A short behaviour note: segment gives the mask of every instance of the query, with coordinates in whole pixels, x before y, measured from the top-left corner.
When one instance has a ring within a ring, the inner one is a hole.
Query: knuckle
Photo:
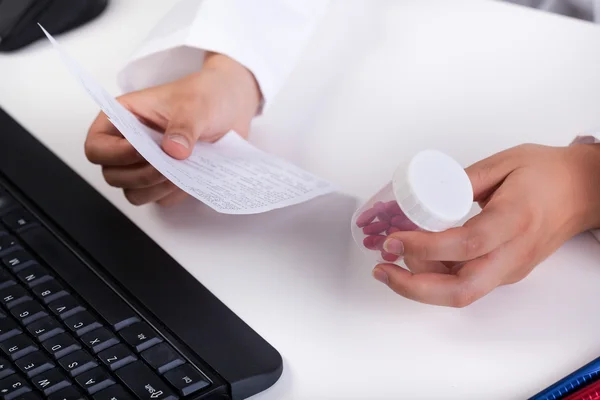
[[[145,187],[152,186],[154,183],[150,174],[143,174],[137,177],[137,182],[141,187]]]
[[[123,142],[125,146],[125,148],[123,152],[123,161],[126,162],[136,162],[142,160],[142,157],[132,145],[128,142]]]
[[[538,252],[537,249],[533,246],[524,251],[524,252],[521,259],[523,265],[527,265],[528,266],[535,263],[537,256]]]
[[[84,153],[89,162],[96,163],[97,158],[97,154],[96,147],[93,141],[88,137],[84,144]]]
[[[525,207],[519,214],[517,225],[517,231],[520,235],[526,232],[531,228],[538,228],[533,226],[535,219],[535,207]]]
[[[532,143],[526,142],[527,143],[523,143],[516,146],[516,148],[522,151],[528,152],[538,147],[536,145]]]
[[[139,191],[133,190],[124,190],[124,195],[128,202],[129,201],[132,205],[136,206],[140,206],[144,204],[145,202],[141,197],[138,192]]]
[[[472,259],[477,257],[481,255],[485,252],[487,244],[487,240],[484,234],[480,232],[469,230],[466,236],[465,236],[463,245],[464,257],[466,259]]]
[[[454,308],[464,308],[474,303],[480,296],[479,290],[469,283],[465,283],[460,285],[458,289],[451,297],[450,302],[450,306]]]
[[[112,174],[103,173],[104,179],[109,186],[114,187],[119,187],[119,186],[117,182],[112,175]]]
[[[104,179],[109,186],[115,187],[119,187],[120,185],[118,179],[113,171],[107,168],[102,168],[102,174]]]
[[[506,285],[510,285],[515,284],[519,282],[525,278],[527,276],[528,272],[520,272],[518,273],[510,276],[506,278],[504,282],[501,284]]]
[[[544,148],[545,146],[533,143],[524,143],[517,146],[516,147],[517,151],[521,153],[523,155],[530,155],[539,151],[539,150]]]
[[[495,164],[490,160],[486,160],[480,164],[480,167],[475,170],[475,177],[476,181],[481,182],[485,182],[489,181],[489,177],[493,175],[493,172],[495,168]]]
[[[172,207],[177,205],[183,201],[186,197],[187,196],[185,192],[181,191],[177,191],[162,199],[157,202],[159,206],[166,208]]]
[[[412,254],[414,258],[421,260],[428,260],[431,252],[428,244],[424,242],[419,241],[408,245],[408,247],[405,242],[405,253]],[[410,250],[412,246],[412,251]]]
[[[402,283],[402,281],[397,279],[395,275],[389,271],[386,271],[388,275],[388,286],[392,291],[401,296],[408,299],[415,299],[413,295],[411,290],[409,290],[408,286]]]
[[[138,178],[139,183],[144,186],[152,186],[162,182],[164,176],[160,172],[153,167],[149,165],[144,171]]]

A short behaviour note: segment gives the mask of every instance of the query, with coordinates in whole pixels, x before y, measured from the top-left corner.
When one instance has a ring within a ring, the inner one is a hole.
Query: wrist
[[[205,71],[216,72],[225,75],[232,86],[236,90],[238,98],[244,99],[247,104],[251,104],[256,112],[262,100],[262,94],[257,81],[253,73],[247,68],[235,60],[225,55],[218,53],[208,52],[205,57],[203,68]]]
[[[578,205],[575,209],[577,210],[576,214],[580,220],[581,231],[600,228],[600,144],[573,144],[567,148],[568,158],[568,163],[572,166],[571,170],[571,179],[573,184],[573,197]]]

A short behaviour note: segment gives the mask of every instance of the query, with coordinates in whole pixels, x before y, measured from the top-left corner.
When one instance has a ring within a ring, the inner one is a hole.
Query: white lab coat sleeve
[[[599,138],[600,136],[594,136],[590,134],[589,134],[578,136],[573,140],[572,144],[580,143],[589,144],[600,143],[600,139]],[[599,242],[600,240],[600,229],[592,231],[592,233]]]
[[[259,86],[263,100],[263,109],[271,102],[285,82],[307,44],[319,21],[326,12],[329,2],[325,0],[184,0],[178,2],[172,10],[157,24],[118,75],[118,84],[125,93],[165,83],[197,71],[201,68],[206,51],[221,53],[237,61],[251,71]]]
[[[505,0],[505,1],[534,8],[567,16],[600,23],[600,0]]]

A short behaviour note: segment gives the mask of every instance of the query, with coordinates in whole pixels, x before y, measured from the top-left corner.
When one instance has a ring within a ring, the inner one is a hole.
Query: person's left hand
[[[208,53],[200,71],[171,82],[126,94],[116,99],[145,124],[163,133],[161,146],[165,153],[180,161],[190,156],[197,141],[215,142],[232,129],[243,137],[247,137],[251,122],[258,110],[262,96],[258,84],[250,71],[236,61],[222,54]],[[156,203],[162,206],[171,206],[179,203],[188,196],[145,160],[108,119],[104,113],[100,113],[90,128],[85,144],[85,154],[90,162],[101,166],[105,181],[111,186],[122,189],[127,200],[134,205]]]
[[[586,144],[558,148],[533,145],[522,145],[497,154],[473,165],[466,170],[473,184],[474,198],[482,208],[482,212],[466,222],[463,226],[436,233],[416,231],[393,233],[386,241],[384,247],[388,252],[403,256],[409,271],[392,264],[379,264],[373,271],[374,277],[402,296],[422,303],[455,307],[465,307],[499,286],[518,282],[527,276],[533,268],[556,250],[566,241],[575,235],[590,229],[600,227],[600,145]]]

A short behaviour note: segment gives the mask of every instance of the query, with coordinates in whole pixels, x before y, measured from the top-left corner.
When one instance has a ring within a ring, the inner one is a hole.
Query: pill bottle
[[[469,213],[473,205],[473,190],[470,180],[463,167],[456,161],[447,155],[437,150],[425,150],[417,153],[414,157],[398,166],[393,175],[392,180],[362,205],[353,215],[351,224],[353,238],[361,249],[374,258],[375,262],[394,263],[401,266],[401,258],[382,249],[387,236],[395,232],[420,230],[434,232],[440,232],[455,226]]]

